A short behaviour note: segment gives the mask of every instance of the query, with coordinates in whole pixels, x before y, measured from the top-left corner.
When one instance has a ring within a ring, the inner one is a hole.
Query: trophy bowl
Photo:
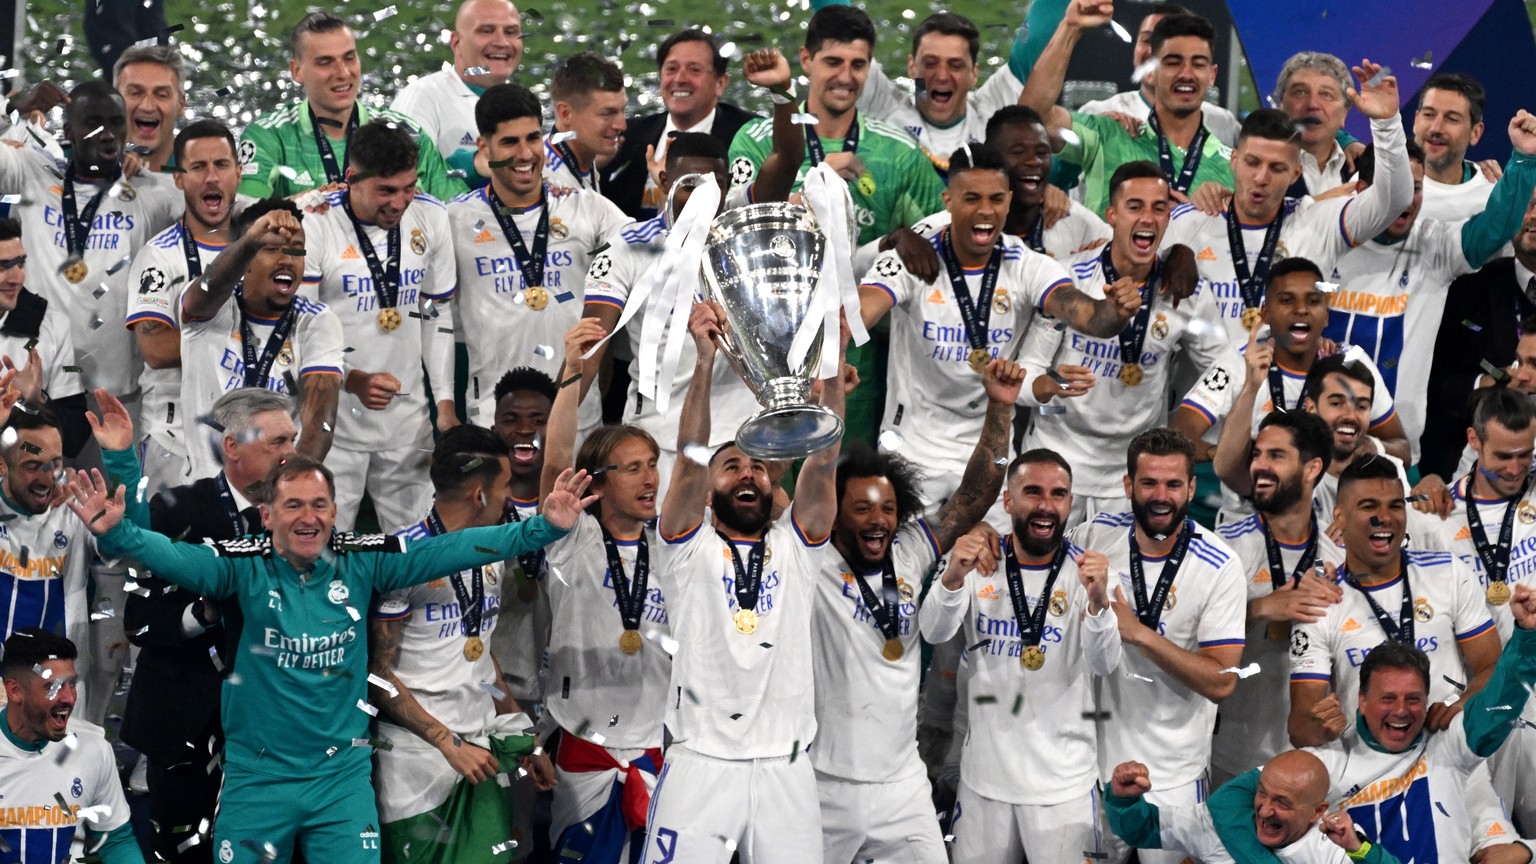
[[[826,239],[808,207],[780,202],[767,202],[729,209],[714,220],[707,236],[704,275],[709,294],[725,311],[728,332],[719,340],[722,352],[765,409],[741,425],[735,442],[745,455],[766,460],[793,460],[816,453],[836,443],[843,433],[843,421],[828,409],[808,402],[823,341],[820,335],[802,363],[791,369],[789,358],[791,342],[812,311],[811,303],[827,249]]]

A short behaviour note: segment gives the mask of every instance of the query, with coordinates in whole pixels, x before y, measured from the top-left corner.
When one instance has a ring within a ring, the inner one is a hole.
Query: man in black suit
[[[737,130],[756,115],[720,100],[728,82],[727,63],[714,36],[697,29],[687,29],[671,35],[657,49],[661,96],[666,110],[631,120],[617,153],[602,170],[601,191],[636,221],[652,218],[660,211],[662,200],[656,176],[663,164],[666,140],[676,132],[706,132],[729,148]]]
[[[145,573],[127,599],[124,612],[127,637],[141,649],[122,724],[121,737],[147,759],[151,817],[155,824],[155,850],[163,861],[210,863],[212,847],[206,837],[188,846],[188,840],[213,814],[223,772],[210,765],[222,746],[219,705],[222,678],[233,672],[240,620],[239,610],[186,592]],[[159,493],[149,503],[150,529],[187,542],[230,539],[264,531],[256,503],[262,500],[262,480],[275,463],[293,454],[296,435],[289,397],[266,389],[246,388],[228,392],[215,403],[207,422],[218,434],[223,469],[218,475]]]

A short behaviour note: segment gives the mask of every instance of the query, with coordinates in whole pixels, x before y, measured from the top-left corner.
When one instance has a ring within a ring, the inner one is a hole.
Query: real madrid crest
[[[1164,612],[1171,611],[1176,605],[1177,600],[1176,595],[1177,585],[1171,585],[1163,605]]]
[[[558,216],[550,218],[549,228],[550,236],[558,240],[565,240],[569,235],[569,229]]]
[[[994,293],[993,306],[993,310],[994,314],[1004,315],[1009,314],[1011,307],[1011,301],[1009,293],[1006,289],[999,289]]]
[[[345,602],[349,596],[349,589],[342,580],[334,580],[329,583],[327,597],[334,604],[340,604]]]
[[[1433,608],[1424,597],[1416,597],[1414,601],[1414,615],[1416,620],[1421,623],[1430,621],[1434,617],[1434,612]]]
[[[419,228],[413,228],[411,233],[410,244],[412,251],[417,255],[424,255],[427,251],[427,241],[423,231]]]
[[[1156,316],[1151,326],[1150,331],[1154,338],[1160,340],[1165,339],[1169,333],[1169,327],[1167,322],[1165,313],[1160,312]]]
[[[903,603],[912,603],[915,599],[915,591],[912,585],[902,578],[898,578],[897,583],[898,593]]]
[[[1528,500],[1520,504],[1517,511],[1517,518],[1523,524],[1529,524],[1536,523],[1536,506],[1533,506]]]
[[[1049,601],[1048,612],[1055,617],[1061,617],[1065,616],[1068,606],[1067,596],[1065,590],[1061,589],[1057,589],[1053,593]]]
[[[291,366],[294,362],[293,350],[291,341],[285,341],[277,357],[276,363],[281,366]]]

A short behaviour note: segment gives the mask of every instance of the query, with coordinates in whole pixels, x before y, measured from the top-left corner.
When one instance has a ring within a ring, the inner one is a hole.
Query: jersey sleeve
[[[882,253],[877,257],[874,264],[861,280],[861,287],[869,287],[878,289],[889,295],[894,306],[899,306],[911,299],[915,293],[921,290],[922,283],[906,269],[896,250],[892,249]],[[939,290],[936,284],[934,290]]]
[[[51,401],[83,393],[84,387],[81,374],[75,365],[75,352],[68,321],[61,309],[51,314],[45,314],[38,347],[40,360],[43,364],[43,385]]]
[[[585,291],[584,302],[589,304],[596,303],[612,306],[622,310],[627,300],[631,284],[623,258],[629,257],[616,254],[616,246],[611,246],[595,254],[589,265],[584,282]],[[622,239],[615,237],[616,244],[625,244]]]
[[[259,199],[271,196],[275,192],[271,176],[282,162],[282,150],[280,137],[276,131],[258,121],[247,126],[241,136],[238,153],[240,159],[242,180],[238,188],[239,193]]]
[[[894,121],[894,113],[901,107],[905,95],[896,86],[887,74],[879,61],[875,61],[871,65],[865,84],[857,103],[858,108],[870,117],[881,120]]]
[[[1241,647],[1245,641],[1246,615],[1246,580],[1243,575],[1239,558],[1228,550],[1226,561],[1218,568],[1211,595],[1201,613],[1197,631],[1198,646],[1202,649],[1236,646]]]
[[[895,206],[893,225],[909,225],[919,221],[943,208],[942,196],[944,189],[943,181],[934,166],[917,146],[913,145],[905,151],[902,167],[905,182]]]
[[[500,525],[464,529],[408,543],[403,553],[379,552],[357,553],[372,556],[375,588],[386,593],[425,583],[470,568],[484,566],[536,552],[566,534],[566,530],[558,529],[541,514],[529,518]]]
[[[162,260],[161,248],[152,244],[144,245],[134,257],[130,270],[127,287],[131,291],[125,325],[130,328],[143,321],[152,320],[177,328],[174,304],[179,292],[171,285],[172,273]]]
[[[1234,350],[1226,327],[1218,323],[1211,326],[1193,326],[1185,328],[1180,340],[1182,349],[1187,352],[1195,368],[1208,369],[1220,360],[1233,354]],[[1193,320],[1204,323],[1219,322],[1221,318],[1212,294],[1207,285],[1204,290],[1199,290],[1184,302],[1191,305]]]
[[[232,559],[216,555],[212,546],[174,542],[163,535],[141,528],[126,519],[95,540],[99,554],[107,558],[130,556],[136,559],[158,577],[200,595],[221,599],[228,597],[235,592],[235,567]]]
[[[1453,581],[1455,596],[1453,611],[1453,627],[1457,640],[1462,643],[1496,632],[1494,623],[1478,581],[1469,567],[1458,556],[1450,555],[1451,577]]]
[[[343,375],[344,351],[343,329],[339,317],[328,309],[323,309],[314,315],[304,333],[304,343],[300,351],[301,359],[300,377],[313,374]]]
[[[1180,408],[1194,411],[1203,416],[1210,425],[1215,426],[1228,414],[1246,377],[1246,365],[1241,354],[1234,349],[1221,354],[1207,367],[1205,372],[1180,403]]]
[[[1036,409],[1042,405],[1034,394],[1033,386],[1036,378],[1049,375],[1049,370],[1055,367],[1065,335],[1063,330],[1057,329],[1057,320],[1044,315],[1032,316],[1022,350],[1016,361],[1025,371],[1025,380],[1020,389],[1018,404]]]
[[[1289,653],[1291,670],[1290,678],[1291,682],[1332,682],[1332,647],[1330,643],[1330,634],[1334,629],[1331,625],[1331,616],[1325,614],[1319,621],[1311,623],[1297,623],[1292,625]]]
[[[1067,143],[1057,155],[1058,160],[1080,167],[1088,166],[1100,156],[1105,138],[1118,132],[1123,135],[1125,131],[1113,119],[1071,111],[1071,130],[1078,141]]]
[[[600,194],[593,194],[583,196],[588,198],[590,203],[587,218],[597,229],[593,235],[602,238],[611,238],[632,220],[619,206]]]
[[[428,209],[428,218],[424,220],[429,244],[428,275],[428,288],[422,292],[435,301],[450,300],[456,296],[457,274],[454,246],[452,242],[452,226],[445,207],[437,202],[425,202]],[[417,202],[418,207],[424,202]]]
[[[377,604],[371,617],[377,621],[403,621],[410,617],[415,607],[412,595],[415,588],[408,588],[388,592],[383,595]]]
[[[1517,234],[1523,223],[1527,204],[1536,188],[1536,159],[1516,152],[1506,166],[1504,175],[1496,182],[1482,211],[1459,225],[1459,254],[1453,274],[1463,275],[1479,268]]]
[[[924,598],[918,610],[918,625],[921,636],[930,644],[940,644],[952,638],[962,625],[969,606],[970,588],[967,582],[973,574],[967,574],[966,581],[958,590],[952,591],[937,581]]]
[[[730,181],[732,188],[748,188],[755,180],[757,172],[771,150],[771,121],[760,118],[745,123],[737,132],[729,148],[730,166]],[[815,134],[808,130],[806,134]]]
[[[1003,108],[1017,103],[1023,89],[1023,82],[1014,73],[1009,65],[1002,65],[993,72],[982,86],[970,93],[967,108],[968,112],[976,112],[977,116],[987,119]],[[1016,42],[1013,50],[1019,50]]]
[[[1063,265],[1050,257],[1042,255],[1033,255],[1028,258],[1028,275],[1021,285],[1015,286],[1015,290],[1022,290],[1030,308],[1045,311],[1050,295],[1059,288],[1074,286],[1071,275]]]
[[[93,793],[88,806],[96,808],[97,817],[86,823],[92,832],[99,834],[109,833],[129,823],[130,813],[121,784],[115,755],[106,740],[92,736],[91,743],[93,753],[92,768],[96,775],[89,786]]]
[[[1371,120],[1372,139],[1377,161],[1375,183],[1359,194],[1347,199],[1319,202],[1321,207],[1339,208],[1339,232],[1328,232],[1323,235],[1341,241],[1343,246],[1335,246],[1339,254],[1374,237],[1387,228],[1412,202],[1414,194],[1404,128],[1400,116],[1394,115],[1387,120]]]

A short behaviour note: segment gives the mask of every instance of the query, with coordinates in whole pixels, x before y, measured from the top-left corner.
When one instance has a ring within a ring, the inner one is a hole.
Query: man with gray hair
[[[177,125],[185,110],[185,66],[177,48],[165,45],[132,46],[119,56],[112,70],[112,81],[124,100],[127,117],[127,143],[131,153],[139,158],[146,172],[153,173],[172,163],[172,147]]]
[[[213,757],[223,746],[219,707],[222,678],[234,670],[236,644],[242,620],[237,606],[200,597],[143,572],[126,600],[123,623],[129,639],[141,649],[123,718],[122,738],[145,756],[155,852],[167,862],[210,862],[210,843],[188,841],[213,815],[223,772]],[[159,493],[149,501],[146,527],[169,536],[192,540],[229,540],[263,530],[255,502],[263,501],[262,482],[272,467],[293,454],[296,435],[289,396],[261,388],[248,387],[227,392],[214,403],[211,417],[220,426],[223,469],[218,475]]]
[[[1318,196],[1347,182],[1354,175],[1354,158],[1336,141],[1350,108],[1345,95],[1354,84],[1345,63],[1334,55],[1312,51],[1302,51],[1291,56],[1283,66],[1278,78],[1273,102],[1295,122],[1301,147],[1300,158],[1302,173],[1287,192],[1288,197]],[[1350,146],[1358,151],[1364,147],[1355,143]]]

